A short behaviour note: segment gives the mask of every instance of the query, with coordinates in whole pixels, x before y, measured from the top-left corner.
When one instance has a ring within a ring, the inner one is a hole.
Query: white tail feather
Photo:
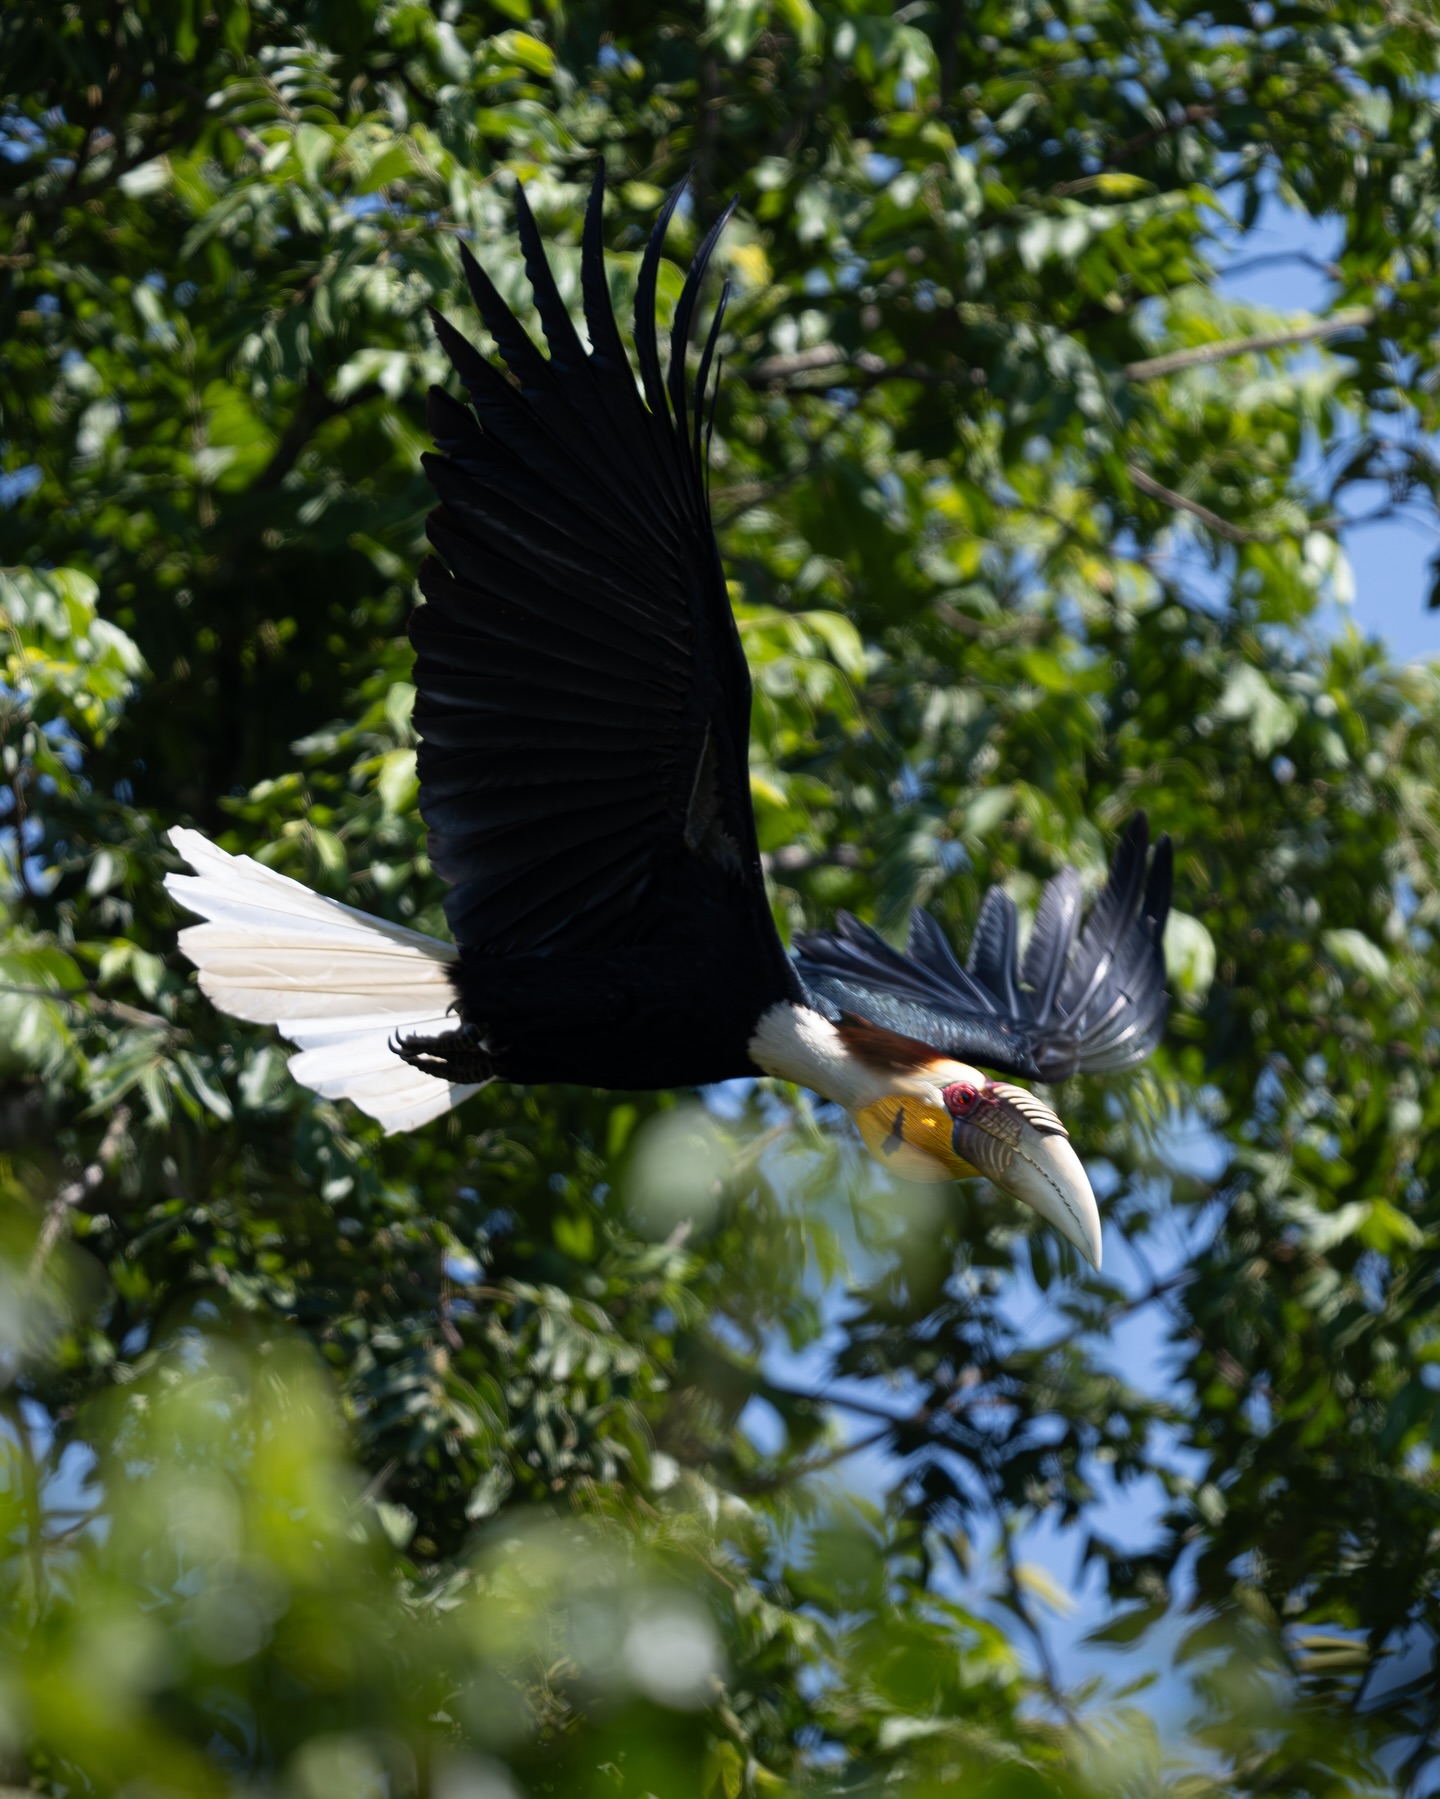
[[[180,932],[180,947],[198,967],[200,987],[220,1010],[247,1021],[272,1024],[300,1049],[288,1062],[293,1078],[327,1098],[345,1098],[381,1123],[387,1134],[416,1128],[471,1097],[480,1084],[450,1083],[412,1067],[388,1047],[393,1034],[437,1035],[451,1026],[446,1013],[454,992],[449,973],[458,953],[453,946],[342,905],[246,857],[230,856],[194,830],[173,828],[169,840],[197,872],[194,876],[167,875],[164,885],[176,902],[208,921]]]

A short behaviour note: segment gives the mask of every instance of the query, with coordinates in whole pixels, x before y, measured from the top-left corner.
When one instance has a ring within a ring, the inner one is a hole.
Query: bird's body
[[[558,1082],[617,1089],[661,1089],[708,1084],[758,1072],[748,1052],[760,1017],[787,993],[764,939],[744,918],[722,915],[702,939],[674,922],[643,944],[618,947],[592,957],[461,957],[454,976],[460,1010],[467,1019],[479,1019],[494,1048],[493,1074],[524,1084]]]
[[[169,877],[174,896],[210,921],[181,934],[211,998],[236,1016],[275,1024],[302,1048],[291,1070],[323,1094],[349,1098],[394,1130],[423,1124],[492,1079],[626,1089],[673,1088],[762,1073],[805,1084],[849,1110],[877,1157],[902,1172],[948,1178],[982,1171],[1036,1207],[1098,1263],[1099,1212],[1061,1124],[1041,1101],[991,1074],[1051,1080],[1134,1065],[1158,1039],[1166,1008],[1160,939],[1169,902],[1170,854],[1163,839],[1148,867],[1144,817],[1133,820],[1082,932],[1079,876],[1067,868],[1047,886],[1022,960],[1014,906],[1000,888],[987,894],[963,968],[928,915],[916,911],[906,955],[848,916],[787,955],[771,916],[748,793],[749,680],[709,516],[703,420],[724,295],[688,395],[684,356],[704,271],[724,218],[702,244],[677,305],[668,375],[662,375],[654,315],[658,260],[677,191],[662,213],[641,266],[636,305],[638,388],[610,309],[601,245],[603,171],[587,213],[582,268],[588,351],[559,298],[523,194],[517,200],[522,248],[550,353],[543,357],[466,251],[472,294],[509,370],[504,375],[439,316],[435,325],[470,403],[432,389],[429,417],[439,453],[424,460],[439,499],[413,620],[420,802],[455,944],[439,943],[335,904],[188,831],[171,835],[200,878]]]

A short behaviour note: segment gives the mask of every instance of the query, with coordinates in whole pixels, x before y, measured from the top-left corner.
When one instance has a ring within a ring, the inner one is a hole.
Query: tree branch
[[[1248,273],[1278,264],[1297,263],[1320,273],[1328,280],[1339,281],[1344,273],[1338,263],[1321,259],[1304,252],[1287,250],[1260,254],[1227,264],[1219,271],[1225,277]]]
[[[747,1497],[755,1497],[781,1490],[807,1478],[826,1471],[852,1456],[882,1446],[892,1434],[890,1427],[886,1426],[873,1432],[850,1439],[834,1446],[830,1450],[814,1455],[773,1473],[737,1482],[738,1489]]]
[[[959,377],[926,365],[911,362],[889,363],[876,353],[864,350],[849,354],[837,345],[827,342],[805,350],[763,359],[752,366],[742,377],[751,388],[783,386],[794,376],[840,368],[858,370],[857,386],[869,387],[888,380],[912,380],[929,386]]]
[[[85,1010],[81,1003],[82,997],[89,1001],[90,1008],[127,1023],[147,1027],[170,1028],[170,1021],[160,1014],[146,1011],[109,998],[100,993],[98,983],[88,983],[79,987],[63,988],[37,984],[17,984],[0,982],[0,994],[34,998],[67,1005],[77,1011]]]
[[[745,377],[748,384],[753,386],[762,385],[799,373],[845,365],[848,359],[838,345],[826,342],[801,351],[766,358],[752,365]]]
[[[1268,541],[1266,534],[1232,524],[1201,504],[1164,486],[1136,465],[1127,463],[1127,472],[1133,482],[1142,492],[1175,508],[1189,513],[1218,535],[1234,543],[1260,542]]]
[[[729,503],[729,509],[718,513],[713,520],[716,531],[726,528],[752,506],[767,503],[798,481],[808,478],[817,467],[826,446],[852,414],[849,408],[836,411],[809,443],[804,461],[769,481],[739,484],[732,488],[718,490],[714,496],[717,503]]]
[[[990,1497],[998,1525],[1006,1578],[1008,1602],[1012,1610],[1024,1624],[1035,1646],[1040,1665],[1041,1677],[1053,1703],[1073,1729],[1083,1730],[1082,1722],[1062,1684],[1050,1645],[1042,1627],[1031,1611],[1023,1590],[1003,1494],[995,1483],[990,1482]]]
[[[1177,134],[1188,126],[1215,119],[1218,109],[1213,105],[1191,104],[1176,116],[1160,125],[1139,133],[1122,143],[1104,159],[1108,166],[1122,162],[1170,136]]]
[[[315,432],[340,414],[370,400],[381,392],[377,383],[368,383],[355,390],[342,401],[331,398],[312,376],[289,422],[281,434],[269,461],[251,485],[250,493],[267,491],[279,486],[295,465]]]
[[[1026,638],[1042,636],[1051,626],[1051,621],[1038,613],[1013,616],[1000,620],[975,618],[961,612],[944,599],[937,599],[932,604],[932,610],[945,626],[963,636],[993,644],[1006,644]]]
[[[130,1119],[129,1108],[121,1104],[115,1111],[92,1161],[84,1169],[79,1177],[58,1189],[49,1204],[28,1268],[28,1278],[33,1282],[40,1275],[53,1249],[68,1214],[99,1186],[104,1177],[107,1164],[117,1155]]]
[[[1362,306],[1279,331],[1214,342],[1135,361],[1124,366],[1123,373],[1131,381],[1147,381],[1256,352],[1289,347],[1363,329],[1376,322],[1376,309]],[[849,353],[830,341],[796,352],[765,358],[751,366],[743,378],[752,389],[788,385],[795,377],[841,369],[858,371],[857,385],[868,387],[889,380],[912,380],[931,386],[958,377],[921,363],[889,363],[872,351]]]
[[[1375,322],[1376,314],[1372,307],[1349,309],[1332,317],[1282,331],[1220,341],[1173,352],[1125,365],[1124,373],[1132,382],[1156,379],[1193,367],[1211,364],[1254,352],[1287,347],[1336,335],[1346,331],[1367,327]]]

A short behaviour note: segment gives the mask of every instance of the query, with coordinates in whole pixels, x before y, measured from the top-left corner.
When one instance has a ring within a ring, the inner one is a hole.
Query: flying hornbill
[[[438,451],[423,460],[438,497],[413,618],[420,804],[455,943],[443,943],[329,900],[186,829],[170,838],[198,874],[166,879],[173,898],[207,920],[179,937],[213,1003],[241,1019],[272,1023],[300,1048],[290,1072],[322,1095],[347,1098],[392,1131],[421,1126],[495,1078],[625,1089],[674,1088],[763,1073],[803,1084],[847,1109],[879,1160],[913,1179],[983,1175],[1036,1210],[1099,1266],[1100,1219],[1089,1182],[1057,1115],[1035,1095],[994,1075],[1050,1081],[1137,1064],[1157,1042],[1166,1014],[1162,941],[1172,878],[1167,839],[1148,862],[1145,817],[1134,817],[1082,931],[1080,877],[1068,866],[1045,887],[1022,960],[1014,904],[999,886],[986,894],[963,967],[931,918],[917,909],[904,955],[849,914],[787,955],[771,919],[748,788],[749,681],[706,498],[710,379],[728,288],[721,297],[688,395],[685,357],[703,276],[728,210],[701,243],[674,313],[668,372],[662,372],[655,321],[658,262],[680,188],[662,209],[640,266],[635,305],[638,387],[611,309],[602,248],[603,164],[599,164],[584,225],[581,276],[588,351],[563,304],[523,192],[516,193],[520,245],[550,354],[542,356],[469,252],[461,248],[470,290],[509,372],[498,369],[437,313],[433,324],[470,404],[432,388],[428,416]]]

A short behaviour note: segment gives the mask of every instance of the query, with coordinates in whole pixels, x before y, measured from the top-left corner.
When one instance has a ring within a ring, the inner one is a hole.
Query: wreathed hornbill
[[[438,498],[413,618],[420,804],[455,943],[446,944],[341,905],[180,828],[171,841],[198,873],[166,880],[174,899],[206,920],[179,937],[213,1003],[241,1019],[272,1023],[298,1046],[291,1073],[322,1095],[347,1098],[392,1131],[421,1126],[495,1078],[623,1089],[676,1088],[761,1072],[803,1084],[849,1110],[877,1158],[913,1179],[983,1175],[1039,1212],[1098,1266],[1101,1246],[1096,1200],[1062,1123],[1037,1096],[994,1075],[1050,1081],[1137,1064],[1157,1042],[1166,1014],[1162,938],[1172,881],[1168,841],[1149,860],[1143,814],[1122,835],[1107,882],[1081,930],[1081,881],[1068,866],[1046,886],[1022,960],[1014,904],[998,886],[987,892],[964,966],[926,913],[916,910],[904,955],[848,914],[787,956],[771,918],[748,791],[750,683],[709,515],[705,409],[726,296],[723,292],[688,395],[685,356],[703,276],[728,211],[700,245],[674,314],[668,372],[662,372],[655,322],[657,267],[679,188],[661,212],[640,266],[635,307],[638,387],[611,309],[602,248],[603,164],[585,216],[581,273],[588,352],[562,301],[523,193],[516,194],[520,243],[550,355],[541,355],[469,252],[461,250],[471,292],[509,373],[499,370],[437,313],[433,324],[470,404],[432,388],[428,416],[438,451],[424,460]]]

